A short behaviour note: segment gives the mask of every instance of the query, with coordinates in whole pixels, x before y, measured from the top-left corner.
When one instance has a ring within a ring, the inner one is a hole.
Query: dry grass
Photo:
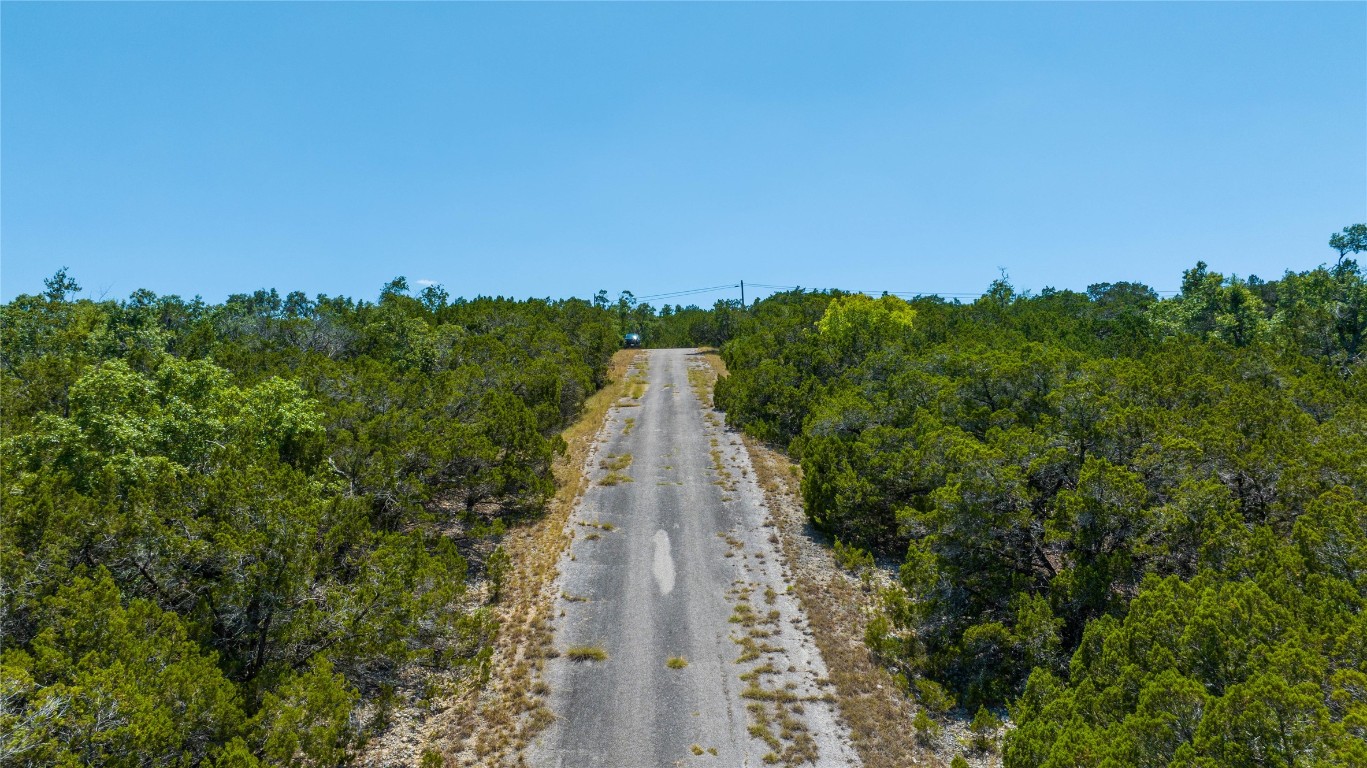
[[[599,484],[605,486],[613,486],[621,484],[634,482],[633,478],[619,472],[610,472],[599,480]]]
[[[892,768],[910,765],[942,765],[930,752],[919,748],[906,735],[913,732],[913,708],[886,668],[877,663],[862,639],[874,598],[859,582],[838,572],[828,549],[824,554],[831,561],[828,574],[799,566],[792,568],[796,577],[795,590],[829,671],[829,680],[834,686],[836,704],[850,730],[852,742],[866,768]],[[747,437],[743,438],[772,513],[778,504],[801,505],[797,487],[801,475],[787,458]],[[801,522],[775,513],[786,560],[794,564],[799,547],[812,545]]]
[[[610,454],[600,461],[600,467],[612,471],[618,471],[623,470],[630,466],[633,460],[633,455],[630,453],[622,454]]]
[[[635,359],[625,382],[626,394],[631,400],[638,401],[644,396],[648,388],[648,367],[647,358],[643,355]]]
[[[906,735],[911,733],[914,708],[884,667],[876,662],[863,640],[874,596],[861,584],[837,571],[828,546],[811,541],[805,529],[799,492],[801,469],[784,456],[743,435],[758,482],[778,531],[779,550],[795,576],[794,591],[807,617],[813,636],[827,666],[836,706],[849,728],[852,742],[865,768],[899,768],[912,765],[943,765],[931,752],[919,748]],[[759,673],[742,694],[749,700],[751,714],[764,710],[767,726],[780,722],[780,737],[789,741],[784,750],[764,755],[764,762],[793,764],[815,758],[815,747],[803,730],[781,728],[786,711],[800,711],[801,704],[784,691],[771,691],[757,684],[763,672]],[[727,374],[723,360],[712,351],[702,356],[707,370],[689,369],[689,380],[703,402],[711,404],[711,388],[718,376]],[[749,635],[739,640],[745,657],[755,659],[761,657],[765,647]],[[756,624],[753,610],[735,613],[733,620],[746,626]],[[818,568],[797,554],[802,553],[828,562]],[[765,591],[766,603],[775,599],[771,591]],[[796,510],[797,515],[779,513]],[[765,704],[776,709],[771,714]]]
[[[694,364],[690,364],[687,373],[688,381],[692,390],[705,407],[711,408],[713,404],[712,390],[718,375],[725,375],[725,367],[719,355],[713,350],[701,350],[701,362]]]
[[[624,396],[628,368],[645,358],[644,352],[622,350],[614,356],[609,372],[610,383],[587,400],[579,420],[561,433],[568,449],[553,464],[558,489],[542,519],[512,529],[501,543],[514,565],[504,582],[501,600],[494,607],[501,629],[495,641],[487,685],[473,683],[457,693],[428,722],[424,735],[428,751],[441,754],[448,766],[511,766],[521,763],[520,752],[534,735],[554,722],[554,716],[543,702],[548,688],[539,680],[546,659],[559,655],[553,646],[551,623],[555,595],[554,584],[558,559],[570,541],[566,523],[576,501],[587,488],[590,451],[611,407]]]
[[[607,651],[600,646],[579,645],[571,647],[565,651],[565,657],[571,661],[605,661],[608,657]]]

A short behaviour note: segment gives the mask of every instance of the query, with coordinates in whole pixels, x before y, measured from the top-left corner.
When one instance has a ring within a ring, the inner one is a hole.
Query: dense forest
[[[643,333],[647,346],[719,346],[731,373],[715,390],[729,422],[800,461],[805,510],[846,562],[901,562],[866,641],[921,706],[913,738],[933,738],[953,710],[987,729],[1007,714],[1014,724],[1001,747],[1005,766],[1347,766],[1367,763],[1367,279],[1350,255],[1367,249],[1367,226],[1336,234],[1337,264],[1268,280],[1220,275],[1198,262],[1171,299],[1133,282],[1019,295],[1004,276],[973,303],[794,289],[751,304],[652,307],[627,293],[576,300],[453,299],[434,285],[414,295],[400,277],[373,302],[261,290],[214,305],[140,291],[122,301],[84,299],[65,271],[0,308],[2,518],[0,522],[0,763],[11,765],[318,765],[342,763],[385,724],[385,703],[401,678],[480,681],[497,629],[490,609],[509,559],[495,544],[508,525],[537,517],[554,489],[550,463],[563,446],[558,435],[600,386],[624,332]]]
[[[1015,724],[1002,747],[1005,766],[1346,766],[1367,764],[1367,339],[1367,281],[1344,250],[1336,265],[1267,280],[1220,275],[1200,263],[1184,274],[1180,295],[1164,300],[1143,284],[1119,283],[1019,296],[1005,278],[972,304],[797,290],[770,296],[745,313],[721,352],[731,372],[715,394],[729,421],[800,459],[806,512],[848,560],[852,551],[904,558],[896,585],[886,590],[866,640],[923,706],[915,724],[921,739],[939,732],[939,716],[957,705],[983,729],[1007,712]]]
[[[619,344],[618,317],[585,301],[452,300],[437,286],[412,296],[402,278],[387,284],[376,303],[262,291],[213,305],[138,290],[124,302],[77,299],[78,286],[63,271],[48,280],[44,294],[21,296],[0,308],[0,395],[3,399],[3,533],[1,541],[0,765],[172,766],[337,765],[385,720],[385,703],[401,674],[434,680],[485,675],[494,627],[489,608],[508,560],[492,543],[507,523],[537,514],[553,489],[551,461],[562,445],[558,433],[599,385]],[[363,697],[372,716],[357,718]]]

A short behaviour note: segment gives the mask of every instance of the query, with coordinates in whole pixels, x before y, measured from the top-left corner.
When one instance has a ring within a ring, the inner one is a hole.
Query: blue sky
[[[38,4],[6,2],[0,10],[0,298],[41,290],[41,279],[65,264],[90,294],[123,297],[137,287],[215,300],[261,287],[371,298],[394,275],[440,282],[454,295],[588,296],[600,288],[646,295],[732,282],[977,294],[1005,267],[1018,289],[1081,288],[1095,281],[1139,280],[1169,290],[1198,258],[1220,271],[1271,277],[1332,259],[1328,234],[1367,217],[1367,3],[1300,4]]]

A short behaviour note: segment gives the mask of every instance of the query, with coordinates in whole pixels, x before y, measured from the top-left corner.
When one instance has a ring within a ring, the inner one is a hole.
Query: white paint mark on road
[[[674,565],[671,553],[671,546],[668,532],[658,529],[654,536],[654,553],[652,569],[654,577],[662,595],[668,595],[674,588],[675,578]]]

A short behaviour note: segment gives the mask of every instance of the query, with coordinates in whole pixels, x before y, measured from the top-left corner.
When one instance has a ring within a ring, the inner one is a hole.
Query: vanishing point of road
[[[545,676],[556,721],[529,746],[528,763],[535,766],[646,768],[680,765],[723,766],[795,765],[850,766],[859,764],[832,700],[824,666],[788,584],[775,529],[769,524],[763,496],[744,447],[709,404],[703,356],[692,350],[654,350],[637,355],[628,395],[610,410],[586,469],[592,482],[570,519],[573,541],[561,560],[555,643],[561,655],[548,664]]]

